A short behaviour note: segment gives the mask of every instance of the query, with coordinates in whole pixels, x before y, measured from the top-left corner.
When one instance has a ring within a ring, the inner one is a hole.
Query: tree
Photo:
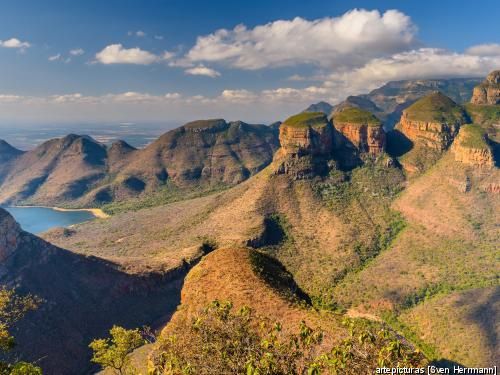
[[[89,346],[93,351],[92,362],[99,364],[104,369],[111,369],[121,375],[134,373],[135,371],[130,362],[129,354],[134,350],[146,343],[139,330],[138,329],[130,330],[117,326],[113,326],[110,331],[111,338],[93,340]]]
[[[23,296],[18,296],[14,290],[1,286],[0,289],[0,351],[5,353],[12,349],[15,345],[15,340],[10,331],[11,327],[25,316],[28,312],[36,309],[42,300],[31,295]],[[0,361],[0,375],[41,375],[42,372],[40,368],[30,363],[24,362],[16,362],[12,363],[5,361]]]

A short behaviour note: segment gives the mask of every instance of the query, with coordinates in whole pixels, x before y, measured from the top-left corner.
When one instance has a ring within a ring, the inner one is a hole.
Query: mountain
[[[203,364],[209,373],[219,373],[234,340],[225,334],[234,321],[225,313],[218,317],[231,324],[221,324],[200,339],[196,332],[215,317],[203,318],[212,306],[226,306],[228,299],[242,315],[247,305],[258,317],[269,319],[271,324],[262,326],[257,319],[247,325],[250,340],[263,331],[305,334],[311,331],[296,326],[302,322],[323,332],[325,338],[314,354],[339,355],[331,364],[345,364],[344,370],[363,363],[350,373],[372,373],[384,353],[419,349],[428,360],[446,364],[482,367],[497,363],[498,277],[497,262],[500,173],[496,156],[496,127],[472,123],[468,110],[441,92],[431,91],[403,110],[397,129],[386,133],[379,118],[366,109],[348,105],[330,117],[321,112],[305,112],[289,117],[279,127],[279,147],[269,164],[232,187],[183,200],[130,211],[43,234],[43,240],[23,232],[4,212],[0,225],[1,283],[20,286],[20,291],[34,293],[51,302],[19,324],[19,351],[33,358],[46,354],[59,365],[53,354],[64,347],[65,373],[86,368],[83,364],[90,336],[103,337],[112,322],[130,327],[160,319],[164,324],[159,341],[142,349],[136,360],[160,372],[177,360],[194,365],[214,337],[223,339]],[[106,150],[106,168],[115,172],[108,183],[110,193],[117,194],[111,187],[126,176],[153,187],[161,175],[181,186],[190,186],[195,181],[239,180],[244,162],[232,164],[241,150],[266,150],[266,137],[277,137],[273,129],[209,119],[188,124],[165,135],[142,151],[121,142]],[[212,168],[208,174],[192,174],[216,154],[227,168]],[[355,359],[349,366],[342,362],[346,357]],[[258,348],[269,342],[257,338]],[[427,361],[418,353],[419,364]],[[389,339],[379,346],[380,337]],[[127,184],[140,187],[131,179]]]
[[[138,150],[121,141],[115,143],[108,149],[89,137],[73,135],[48,141],[34,149],[17,157],[11,162],[8,171],[0,176],[0,203],[7,204],[68,205],[78,207],[99,205],[157,193],[168,185],[188,190],[195,187],[231,186],[244,180],[269,164],[277,147],[277,131],[263,125],[252,125],[241,122],[227,123],[223,120],[203,120],[193,122],[168,132],[144,149]]]
[[[330,115],[334,107],[328,103],[323,101],[319,102],[311,105],[302,112],[321,112],[327,115]]]
[[[17,292],[22,295],[30,293],[37,296],[43,300],[39,308],[15,326],[14,334],[17,344],[12,356],[38,362],[46,374],[86,374],[92,369],[88,345],[93,338],[103,336],[115,324],[132,327],[157,324],[167,318],[175,309],[178,303],[183,278],[190,266],[182,262],[167,271],[133,273],[126,271],[116,264],[91,256],[80,255],[60,248],[21,230],[19,226],[5,210],[0,209],[0,282],[3,286],[15,287]]]
[[[347,108],[353,107],[361,109],[368,111],[377,116],[382,117],[384,116],[384,111],[377,106],[376,104],[369,99],[361,96],[349,96],[342,102],[334,106],[332,111],[330,114],[332,115],[337,112],[339,112]]]
[[[347,106],[354,106],[371,112],[383,121],[385,130],[391,130],[399,120],[403,110],[420,98],[433,92],[438,91],[449,97],[455,102],[460,104],[468,102],[471,99],[473,88],[481,82],[481,78],[457,78],[453,79],[438,79],[392,81],[378,88],[373,90],[369,93],[355,96],[350,96],[344,101],[334,106],[322,102],[312,105],[304,111],[313,112],[318,111],[326,113],[328,115]]]
[[[106,176],[106,148],[89,137],[71,134],[63,138],[49,140],[36,148],[23,154],[14,160],[8,172],[1,180],[0,193],[0,203],[28,203],[48,205],[55,205],[61,202],[74,201],[80,197],[94,184]]]
[[[5,141],[0,139],[0,163],[5,163],[20,156],[23,152],[23,151],[17,149],[12,146]]]

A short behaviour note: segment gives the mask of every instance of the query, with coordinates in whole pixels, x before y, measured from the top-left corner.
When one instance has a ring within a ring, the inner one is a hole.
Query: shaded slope
[[[44,300],[39,309],[17,324],[14,332],[17,342],[14,354],[31,361],[37,361],[47,374],[80,374],[87,373],[91,370],[89,343],[93,338],[104,336],[114,323],[129,327],[154,324],[159,319],[163,320],[171,314],[177,305],[183,278],[189,267],[187,263],[168,272],[156,273],[128,274],[112,263],[93,257],[85,257],[54,246],[28,233],[23,232],[7,212],[0,209],[0,253],[2,257],[1,264],[0,284],[10,287],[16,287],[19,293],[33,293]]]

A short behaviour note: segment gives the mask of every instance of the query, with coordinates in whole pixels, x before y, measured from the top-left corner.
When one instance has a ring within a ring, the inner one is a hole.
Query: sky
[[[500,67],[500,1],[490,1],[331,1],[255,0],[251,1],[103,0],[8,0],[2,1],[0,15],[0,126],[13,126],[17,124],[56,124],[147,122],[173,123],[202,118],[222,118],[252,122],[270,123],[297,112],[314,102],[324,100],[334,104],[353,94],[365,93],[391,80],[426,78],[480,77]]]

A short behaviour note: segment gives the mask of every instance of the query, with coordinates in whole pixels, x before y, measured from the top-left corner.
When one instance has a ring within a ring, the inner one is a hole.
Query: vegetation
[[[233,373],[254,375],[261,374],[277,375],[294,374],[351,374],[372,373],[376,367],[385,366],[413,367],[424,363],[425,359],[421,354],[403,343],[388,331],[362,321],[346,320],[342,323],[348,331],[348,336],[326,352],[323,345],[324,332],[311,328],[302,321],[296,333],[288,333],[286,328],[282,324],[254,315],[251,309],[244,307],[235,313],[230,302],[213,301],[198,316],[194,317],[180,335],[172,334],[161,339],[157,350],[152,357],[151,373],[156,375],[165,374],[222,374]]]
[[[334,122],[345,123],[350,123],[362,125],[375,126],[381,126],[381,121],[377,117],[370,112],[366,110],[360,108],[354,107],[347,107],[341,111],[334,114],[333,117]]]
[[[405,110],[410,120],[436,122],[441,122],[454,124],[455,123],[467,123],[467,117],[465,112],[462,107],[458,105],[451,99],[439,92],[435,92],[420,99]]]
[[[301,127],[309,127],[323,126],[327,124],[328,122],[327,116],[321,112],[304,112],[299,114],[292,116],[285,120],[284,122],[287,126],[300,128]]]
[[[6,353],[12,349],[15,345],[15,340],[10,331],[13,325],[24,317],[29,312],[36,309],[40,303],[39,299],[30,295],[19,297],[14,290],[1,287],[0,290],[0,351]],[[0,363],[0,375],[41,375],[42,372],[40,368],[30,363],[24,362],[9,362],[1,360]]]
[[[461,138],[461,146],[470,148],[481,149],[488,149],[488,144],[486,140],[486,133],[480,126],[471,124],[462,126],[460,132],[464,135]]]
[[[111,370],[118,374],[123,375],[135,374],[136,372],[131,363],[129,355],[132,351],[145,344],[146,342],[138,329],[130,330],[117,326],[113,326],[110,331],[111,337],[106,339],[95,339],[89,346],[93,352],[92,362],[99,364],[102,368]]]
[[[191,188],[181,188],[168,181],[159,191],[148,193],[141,196],[123,201],[113,202],[102,206],[102,210],[107,214],[112,215],[124,212],[135,211],[146,208],[150,208],[180,201],[201,197],[213,193],[225,190],[229,187],[225,185],[205,186],[198,186]]]

